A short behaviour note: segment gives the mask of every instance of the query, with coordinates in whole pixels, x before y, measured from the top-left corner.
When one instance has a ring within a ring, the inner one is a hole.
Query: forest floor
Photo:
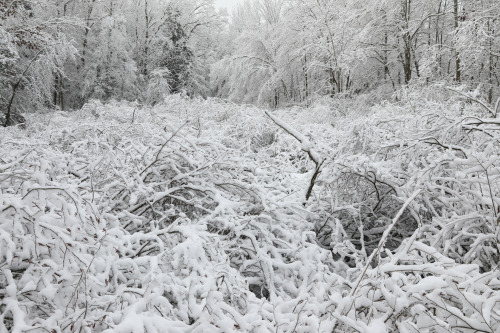
[[[319,101],[308,108],[294,107],[271,111],[274,121],[262,109],[215,100],[190,100],[174,95],[152,108],[132,103],[89,103],[78,111],[28,115],[26,128],[0,128],[0,332],[28,332],[498,332],[500,328],[499,234],[500,208],[500,120],[492,118],[479,106],[449,95],[445,100],[435,89],[402,91],[397,102],[379,102],[372,96]],[[288,133],[297,133],[302,143]]]

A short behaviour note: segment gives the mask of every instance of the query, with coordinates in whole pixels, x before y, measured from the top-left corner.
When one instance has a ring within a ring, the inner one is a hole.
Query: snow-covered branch
[[[306,193],[306,201],[308,201],[311,195],[318,176],[321,171],[321,168],[325,160],[321,158],[320,154],[314,149],[313,145],[308,138],[296,130],[288,124],[270,113],[269,111],[265,111],[266,115],[277,125],[300,142],[301,146],[301,150],[307,153],[310,159],[314,162],[316,166]]]

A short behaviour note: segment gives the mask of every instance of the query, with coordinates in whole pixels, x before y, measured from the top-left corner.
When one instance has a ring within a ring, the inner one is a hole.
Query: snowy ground
[[[488,119],[480,108],[457,100],[437,102],[420,92],[404,96],[399,103],[370,106],[368,102],[341,101],[302,109],[298,107],[272,112],[277,121],[303,139],[302,144],[282,129],[260,109],[215,101],[189,101],[175,95],[153,108],[123,103],[89,103],[80,111],[28,116],[27,128],[0,128],[0,332],[417,332],[498,332],[500,328],[500,283],[498,279],[500,202],[500,121]],[[316,167],[306,150],[323,163],[308,201],[304,200]]]

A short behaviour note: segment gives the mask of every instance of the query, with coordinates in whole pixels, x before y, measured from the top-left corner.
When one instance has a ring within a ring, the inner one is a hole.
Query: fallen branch
[[[325,160],[321,158],[320,154],[313,149],[313,145],[306,136],[302,134],[280,119],[273,115],[269,112],[265,111],[266,115],[277,125],[289,134],[291,135],[301,143],[301,150],[307,153],[309,157],[316,165],[315,170],[311,179],[310,184],[306,193],[306,203],[310,197],[317,178],[321,170],[320,170]]]
[[[487,102],[482,101],[473,95],[469,93],[465,93],[457,89],[449,87],[446,87],[447,90],[454,92],[469,99],[469,100],[473,101],[477,103],[483,107],[495,118],[497,117],[499,106],[500,108],[500,98],[498,98],[496,102],[494,107],[492,109],[487,103]]]

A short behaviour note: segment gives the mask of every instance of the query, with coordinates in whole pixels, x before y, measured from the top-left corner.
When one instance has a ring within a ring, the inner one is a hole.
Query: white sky
[[[215,4],[216,8],[227,8],[229,13],[231,12],[232,8],[233,8],[240,2],[242,2],[242,0],[215,0]]]

